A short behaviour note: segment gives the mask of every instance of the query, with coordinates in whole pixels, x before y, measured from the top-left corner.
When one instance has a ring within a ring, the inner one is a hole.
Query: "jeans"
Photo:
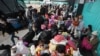
[[[17,35],[16,37],[14,31],[11,35],[11,40],[13,44],[14,45],[15,45],[15,41],[14,38],[20,39],[19,38]]]

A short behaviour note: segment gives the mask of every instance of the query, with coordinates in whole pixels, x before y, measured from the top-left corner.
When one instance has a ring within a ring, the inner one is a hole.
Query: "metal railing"
[[[28,0],[23,1],[26,3],[24,4],[43,4],[43,1],[38,1]],[[54,0],[53,4],[69,4],[66,2],[55,2]]]

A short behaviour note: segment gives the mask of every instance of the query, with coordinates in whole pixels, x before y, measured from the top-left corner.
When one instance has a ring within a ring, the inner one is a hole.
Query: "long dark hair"
[[[93,29],[92,31],[92,25],[88,25],[88,27],[92,33]]]

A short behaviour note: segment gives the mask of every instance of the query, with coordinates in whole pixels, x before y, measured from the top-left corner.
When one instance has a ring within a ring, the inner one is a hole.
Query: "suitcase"
[[[27,33],[26,34],[23,38],[24,43],[25,42],[28,42],[28,44],[33,42],[32,39],[34,38],[35,34],[35,33],[36,32],[32,31]]]

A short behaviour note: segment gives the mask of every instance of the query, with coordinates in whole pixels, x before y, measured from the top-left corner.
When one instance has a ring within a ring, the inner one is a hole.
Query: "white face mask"
[[[70,18],[67,19],[70,20]]]
[[[79,19],[79,21],[82,21],[82,19]]]
[[[95,36],[93,34],[90,39],[91,42],[93,40]]]

